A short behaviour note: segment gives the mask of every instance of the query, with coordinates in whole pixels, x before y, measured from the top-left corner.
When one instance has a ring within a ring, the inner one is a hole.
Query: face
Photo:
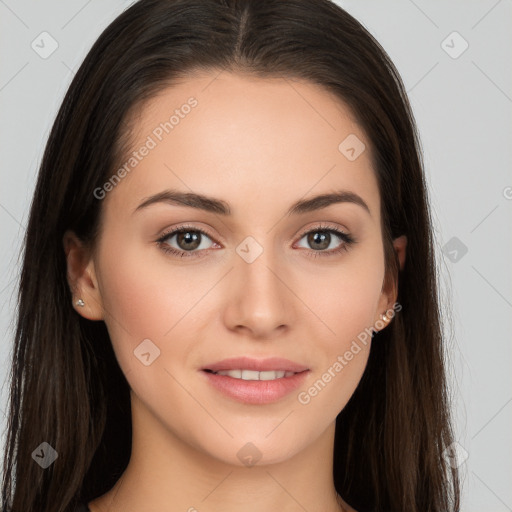
[[[384,254],[380,220],[380,192],[371,163],[369,141],[348,110],[337,98],[315,84],[290,80],[253,78],[227,73],[197,76],[168,89],[145,105],[136,119],[135,160],[129,160],[116,185],[108,184],[97,195],[102,198],[102,233],[78,284],[86,306],[76,310],[90,320],[104,319],[118,360],[139,407],[143,407],[172,438],[226,463],[241,465],[240,449],[256,450],[264,463],[281,462],[311,445],[331,426],[359,383],[369,356],[370,338],[362,336],[393,305],[394,297],[384,289]],[[287,359],[306,371],[263,384],[207,372],[216,362],[235,357]],[[140,206],[150,198],[167,190],[180,194],[198,194],[219,202],[163,200]],[[345,191],[352,200],[311,204],[288,213],[296,202]]]

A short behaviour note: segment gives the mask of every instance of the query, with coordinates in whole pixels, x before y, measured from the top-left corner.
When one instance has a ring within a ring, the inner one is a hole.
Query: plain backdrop
[[[341,0],[337,3],[362,23],[375,36],[394,61],[406,86],[419,128],[432,207],[446,324],[445,334],[457,440],[456,459],[463,476],[463,511],[512,512],[512,343],[512,257],[512,122],[512,1]],[[42,153],[57,110],[75,71],[102,30],[131,3],[118,0],[46,0],[0,0],[0,263],[1,393],[0,400],[3,456],[9,383],[7,377],[11,354],[15,316],[15,293],[19,268],[18,257]]]

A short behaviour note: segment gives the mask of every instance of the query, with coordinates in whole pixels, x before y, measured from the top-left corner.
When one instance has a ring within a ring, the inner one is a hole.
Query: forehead
[[[224,72],[213,72],[190,76],[167,88],[140,106],[130,120],[133,144],[123,163],[127,172],[121,183],[107,195],[108,202],[116,203],[116,209],[133,210],[144,198],[170,188],[222,198],[229,202],[234,216],[262,198],[286,206],[300,198],[345,188],[361,195],[370,207],[374,219],[378,219],[379,197],[378,187],[371,161],[370,143],[349,109],[340,99],[319,85],[288,78],[261,78]]]

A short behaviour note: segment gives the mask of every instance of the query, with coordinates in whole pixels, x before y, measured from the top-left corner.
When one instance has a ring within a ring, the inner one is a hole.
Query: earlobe
[[[67,265],[67,279],[72,295],[73,306],[80,315],[90,320],[103,320],[103,312],[100,294],[95,275],[94,262],[91,256],[91,252],[76,235],[74,232],[68,230],[64,235],[63,240],[63,244]]]

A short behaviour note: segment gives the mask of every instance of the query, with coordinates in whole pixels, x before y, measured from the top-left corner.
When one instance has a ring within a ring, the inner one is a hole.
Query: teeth
[[[292,376],[296,372],[288,371],[264,371],[260,372],[251,370],[240,370],[229,370],[214,372],[216,374],[244,380],[274,380],[280,378]]]

